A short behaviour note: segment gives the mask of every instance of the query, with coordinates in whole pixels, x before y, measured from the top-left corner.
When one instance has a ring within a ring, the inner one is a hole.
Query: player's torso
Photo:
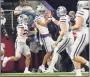
[[[42,26],[40,25],[36,22],[35,22],[36,26],[41,34],[48,34],[49,32],[48,27],[46,26]],[[45,23],[45,19],[44,16],[39,16],[35,18],[35,21],[39,20],[39,19],[42,20],[43,23]]]
[[[19,42],[27,43],[26,42],[27,37],[28,39],[28,26],[24,26],[24,31],[23,36],[24,34],[23,38],[21,35],[20,37],[20,28],[18,24],[17,29],[17,39],[15,39]]]

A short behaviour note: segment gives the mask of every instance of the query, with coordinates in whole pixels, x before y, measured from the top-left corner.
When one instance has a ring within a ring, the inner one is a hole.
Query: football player
[[[72,49],[71,52],[72,50],[70,57],[71,55],[71,59],[73,59],[73,60],[82,64],[84,64],[89,67],[89,62],[87,60],[80,56],[81,53],[87,44],[89,44],[89,0],[79,0],[77,4],[77,9],[75,21],[75,25],[70,28],[74,31],[76,31],[77,35],[77,37],[71,49]],[[80,66],[77,66],[77,64],[75,65],[76,69],[76,76],[82,76]]]
[[[41,5],[38,5],[36,11],[37,16],[36,17],[34,22],[38,30],[39,30],[40,36],[41,41],[44,46],[46,51],[46,55],[45,55],[41,66],[39,66],[39,68],[43,73],[45,70],[45,65],[49,57],[51,56],[52,52],[52,43],[54,42],[51,37],[49,33],[49,31],[47,25],[49,22],[50,21],[49,16],[51,16],[51,14],[50,13],[46,14],[48,15],[46,19],[45,19],[44,15],[45,17],[45,7]]]
[[[30,61],[31,57],[30,49],[29,48],[26,44],[26,39],[28,38],[27,33],[28,35],[28,25],[27,27],[28,21],[28,17],[26,15],[22,14],[20,15],[19,15],[18,19],[17,32],[17,36],[15,44],[15,56],[7,57],[4,58],[2,65],[4,68],[6,66],[7,62],[11,60],[12,61],[16,61],[20,59],[21,58],[21,54],[23,54],[26,58],[25,63],[26,67],[25,68],[24,73],[31,73],[29,70]]]
[[[56,63],[58,59],[58,54],[59,54],[64,50],[70,46],[74,43],[74,38],[71,30],[70,29],[71,25],[70,24],[70,19],[68,15],[67,14],[67,10],[64,6],[60,6],[58,7],[56,13],[57,11],[57,16],[60,18],[59,21],[52,17],[51,20],[61,28],[59,29],[61,29],[59,33],[60,33],[60,34],[56,42],[55,41],[56,46],[54,50],[53,57],[50,65],[48,69],[47,71],[46,69],[46,74],[48,72],[52,73],[50,72],[53,72],[54,66]],[[70,54],[70,52],[66,52],[69,54]]]

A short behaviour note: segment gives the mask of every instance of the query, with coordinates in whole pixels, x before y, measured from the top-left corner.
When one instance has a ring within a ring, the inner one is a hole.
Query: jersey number
[[[88,19],[86,21],[87,27],[89,27],[89,16]]]

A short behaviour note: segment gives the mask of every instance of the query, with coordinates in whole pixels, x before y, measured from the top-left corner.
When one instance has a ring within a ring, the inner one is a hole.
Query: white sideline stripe
[[[58,73],[76,73],[74,72],[55,72],[51,74]],[[0,73],[3,74],[26,74],[24,73]],[[44,73],[39,73],[35,72],[37,73],[29,73],[32,74],[42,74]],[[81,72],[84,73],[90,73],[88,72]]]
[[[74,75],[33,75],[27,74],[29,75],[1,75],[1,77],[6,76],[21,76],[19,77],[23,76],[27,77],[25,76],[41,76],[39,77],[43,76],[45,77],[49,76],[53,76],[51,77],[56,76],[76,76]]]
[[[30,73],[30,74],[24,74],[24,73],[1,73],[1,76],[74,76],[74,75],[71,75],[69,73],[72,73],[75,74],[75,72],[56,72],[56,73],[47,73],[44,75],[44,73]],[[89,72],[82,72],[82,74],[89,74]],[[56,75],[58,74],[61,73],[61,74],[64,74],[64,75]],[[64,73],[66,73],[65,75]],[[68,73],[69,75],[67,75]],[[36,74],[36,75],[35,75]],[[47,74],[47,75],[46,74]],[[49,75],[48,75],[49,74]]]
[[[53,73],[45,73],[48,74],[54,74],[65,73],[76,73],[74,72],[55,72]],[[17,75],[22,74],[26,75],[25,74],[25,73],[1,73],[1,75],[6,74],[6,75],[11,74],[11,75],[14,74],[19,74]],[[46,74],[44,73],[29,73],[32,74]],[[88,72],[80,72],[83,73],[90,73]]]
[[[36,77],[36,76],[39,76],[42,77],[42,76],[47,77],[48,76],[48,77],[50,76],[51,77],[51,75],[49,75],[49,76],[48,75],[45,75],[45,76],[44,75],[27,75],[27,76],[24,76],[24,75],[19,77],[32,77],[33,76],[34,77],[35,76]],[[55,76],[60,76],[60,77],[63,76],[63,77],[66,77],[67,76],[67,77],[71,77],[76,75],[54,75],[54,76],[52,76],[52,77],[55,77]],[[7,75],[7,77],[17,76],[18,77],[19,75],[13,75],[11,76],[10,75],[9,76]],[[4,76],[1,76],[1,77],[4,77]],[[5,75],[6,76],[6,75]]]

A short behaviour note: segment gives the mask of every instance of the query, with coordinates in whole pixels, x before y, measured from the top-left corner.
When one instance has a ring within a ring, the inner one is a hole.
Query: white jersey
[[[83,27],[88,27],[89,23],[89,11],[84,9],[81,9],[77,11],[76,16],[81,16],[84,20],[82,26]]]
[[[76,17],[79,16],[83,18],[84,19],[82,25],[79,29],[79,30],[76,31],[78,32],[82,32],[83,33],[88,31],[86,31],[89,26],[89,10],[81,9],[77,11],[76,16]]]
[[[44,16],[37,16],[34,21],[35,21],[36,26],[42,35],[43,34],[49,34],[49,31],[47,26],[42,26],[37,23],[37,20],[42,20],[42,22],[45,22],[45,20]]]
[[[22,26],[22,24],[18,24],[17,27],[17,39],[15,39],[19,42],[27,43],[26,42],[27,37],[28,38],[27,34],[28,36],[28,26],[26,25]],[[24,29],[24,34],[23,32],[24,37],[20,36],[21,27],[25,28]]]
[[[5,25],[6,21],[6,18],[1,16],[1,25]]]
[[[74,38],[73,37],[72,33],[73,32],[69,31],[71,27],[70,20],[69,16],[68,15],[60,17],[60,21],[59,19],[60,23],[65,23],[66,25],[66,31],[64,37]],[[60,27],[61,29],[61,26]]]
[[[89,11],[84,9],[79,9],[81,10],[78,10],[76,14],[76,18],[79,16],[83,18],[83,22],[81,27],[79,29],[75,30],[77,35],[76,37],[77,37],[75,41],[74,42],[74,43],[71,47],[69,51],[71,51],[71,52],[70,56],[72,60],[75,56],[79,56],[82,52],[86,45],[89,44],[89,26],[88,28],[89,22]],[[77,18],[76,20],[78,21]],[[72,53],[72,51],[73,51],[73,52]]]

